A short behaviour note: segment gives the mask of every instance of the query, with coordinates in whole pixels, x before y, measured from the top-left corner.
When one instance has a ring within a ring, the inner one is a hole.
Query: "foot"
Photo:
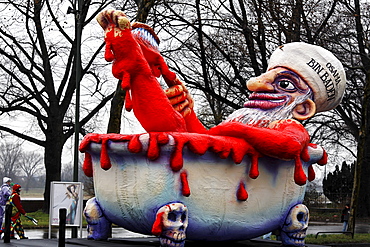
[[[29,238],[25,236],[21,236],[23,237],[20,237],[20,239],[27,239]]]
[[[152,73],[149,65],[145,59],[139,44],[131,32],[132,29],[130,21],[122,11],[114,10],[107,10],[102,12],[97,16],[97,20],[105,32],[105,40],[106,44],[105,51],[105,59],[109,62],[113,61],[112,70],[113,75],[118,79],[122,80],[122,88],[127,91],[130,87],[130,78],[134,76],[137,73],[141,73],[151,75]]]

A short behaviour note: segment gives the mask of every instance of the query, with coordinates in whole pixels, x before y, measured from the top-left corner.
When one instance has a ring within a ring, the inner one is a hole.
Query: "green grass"
[[[39,211],[28,213],[26,214],[31,217],[36,219],[38,221],[38,225],[34,225],[29,219],[24,216],[21,216],[22,224],[24,228],[47,228],[49,225],[49,214],[43,213],[42,210],[37,210]],[[83,218],[82,224],[83,222],[83,226],[86,226],[86,221],[83,216],[82,220]]]
[[[353,240],[351,235],[343,234],[319,234],[316,240],[315,235],[310,234],[306,236],[305,243],[308,244],[316,244],[321,245],[319,244],[325,245],[323,244],[337,243],[335,244],[342,243],[370,243],[370,234],[366,233],[368,234],[355,234]]]
[[[39,210],[39,211],[28,213],[26,214],[29,216],[34,218],[38,221],[38,225],[37,226],[33,224],[30,220],[23,216],[23,215],[21,216],[22,224],[25,228],[31,228],[44,227],[48,227],[49,223],[49,214],[43,213],[42,210]]]

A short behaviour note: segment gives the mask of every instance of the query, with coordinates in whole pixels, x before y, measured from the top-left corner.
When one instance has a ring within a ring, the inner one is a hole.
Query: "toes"
[[[132,27],[129,20],[125,14],[121,11],[115,10],[106,10],[100,13],[99,13],[97,17],[96,18],[101,27],[105,30],[110,26],[114,26],[124,30]]]
[[[118,19],[117,24],[119,25],[117,25],[120,29],[124,30],[127,29],[131,29],[131,24],[128,18],[124,16],[119,16]]]

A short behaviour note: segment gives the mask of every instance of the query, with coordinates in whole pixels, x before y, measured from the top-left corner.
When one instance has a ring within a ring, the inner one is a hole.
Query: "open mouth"
[[[306,232],[304,231],[299,231],[301,232],[293,233],[286,233],[286,235],[289,239],[289,243],[290,242],[294,243],[295,246],[304,246],[304,241],[306,236]]]
[[[244,105],[245,108],[257,108],[265,110],[273,109],[274,108],[284,105],[287,101],[288,100],[286,95],[277,94],[265,93],[252,93],[249,98],[249,102],[248,100]]]
[[[161,236],[160,239],[160,241],[161,247],[184,247],[185,243],[185,240],[183,239],[175,239],[169,238],[165,236]]]

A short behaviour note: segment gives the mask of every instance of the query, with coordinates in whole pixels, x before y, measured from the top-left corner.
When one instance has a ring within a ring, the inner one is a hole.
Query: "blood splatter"
[[[304,185],[307,180],[311,181],[316,177],[311,165],[308,170],[308,179],[302,167],[302,160],[309,161],[309,155],[307,150],[308,146],[315,147],[315,144],[307,144],[305,139],[301,144],[301,148],[298,148],[297,142],[286,147],[277,146],[275,150],[271,151],[271,144],[268,145],[269,149],[262,151],[259,148],[262,144],[255,141],[251,141],[246,138],[242,138],[230,136],[213,135],[182,132],[150,132],[148,147],[146,155],[151,161],[160,158],[161,146],[170,142],[169,134],[174,138],[174,147],[171,154],[170,163],[170,167],[173,172],[178,172],[182,170],[183,166],[183,149],[186,147],[195,154],[202,155],[209,151],[216,153],[221,159],[232,158],[235,164],[240,164],[246,155],[250,156],[251,163],[250,170],[246,171],[251,179],[255,179],[259,177],[258,164],[258,159],[264,155],[269,156],[269,150],[272,157],[277,157],[278,151],[284,149],[283,158],[288,159],[294,159],[295,163],[294,176],[295,183],[299,185]],[[142,134],[127,135],[115,134],[90,134],[85,137],[80,146],[80,152],[86,152],[91,143],[101,143],[101,150],[100,161],[102,169],[106,170],[110,169],[111,165],[108,152],[110,142],[127,142],[127,148],[130,153],[140,153],[143,149],[142,144],[139,139]],[[190,195],[190,188],[187,178],[187,174],[184,170],[180,175],[180,179],[182,184],[182,193],[185,197]],[[83,168],[84,173],[88,176],[93,176],[92,160],[90,155],[86,153]],[[244,183],[239,185],[237,193],[238,200],[245,200],[248,196]],[[318,163],[323,164],[328,160],[325,151],[323,156]],[[263,136],[259,141],[264,138]]]

